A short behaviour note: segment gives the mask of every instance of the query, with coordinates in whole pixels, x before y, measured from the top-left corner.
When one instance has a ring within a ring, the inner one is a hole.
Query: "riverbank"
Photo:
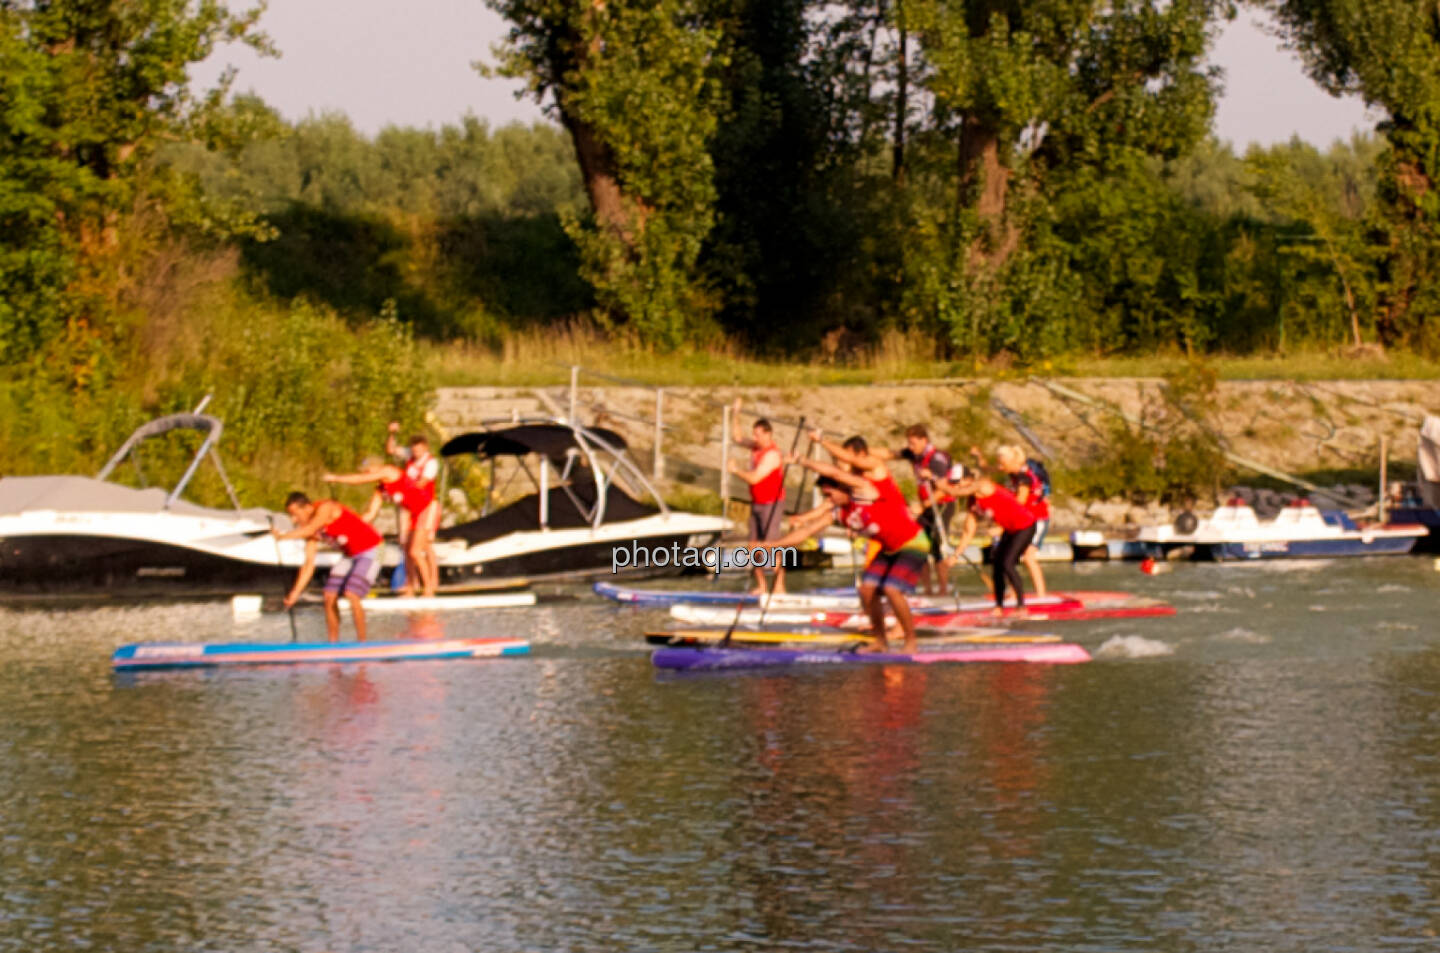
[[[1346,509],[1364,509],[1375,502],[1382,439],[1391,480],[1413,475],[1418,429],[1426,413],[1440,409],[1440,380],[1221,380],[1203,403],[1177,406],[1173,390],[1162,378],[960,378],[888,384],[816,386],[791,383],[776,387],[665,386],[661,400],[662,488],[700,506],[718,510],[722,407],[739,396],[749,421],[759,414],[777,421],[777,439],[789,447],[800,419],[838,434],[862,433],[875,444],[900,446],[905,426],[924,422],[938,446],[965,452],[972,444],[989,450],[1012,442],[1045,459],[1056,477],[1056,530],[1094,527],[1113,528],[1168,521],[1179,508],[1205,509],[1238,483],[1256,489],[1268,507],[1311,491],[1275,476],[1282,473],[1331,490]],[[1189,502],[1138,495],[1077,495],[1075,484],[1082,476],[1095,485],[1094,469],[1114,463],[1117,426],[1123,422],[1133,434],[1161,433],[1182,423],[1230,454],[1230,463],[1217,471],[1209,493]],[[569,386],[542,385],[532,387],[438,388],[432,419],[446,434],[509,416],[568,414]],[[656,388],[605,384],[583,374],[575,398],[580,420],[614,429],[627,440],[637,461],[654,468]]]

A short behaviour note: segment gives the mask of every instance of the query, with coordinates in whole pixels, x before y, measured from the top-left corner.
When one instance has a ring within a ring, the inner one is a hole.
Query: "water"
[[[375,635],[526,635],[536,641],[531,659],[112,676],[107,656],[121,642],[161,639],[289,639],[283,616],[237,625],[224,605],[0,614],[0,950],[263,951],[1133,950],[1320,951],[1435,948],[1440,913],[1440,631],[1433,622],[1439,578],[1427,558],[1260,566],[1186,566],[1150,579],[1128,566],[1050,569],[1057,586],[1132,589],[1173,599],[1178,618],[1053,626],[1098,653],[1093,665],[887,668],[659,677],[636,636],[666,616],[581,598],[535,609],[417,620],[374,617]],[[302,638],[324,631],[316,613],[301,618]]]

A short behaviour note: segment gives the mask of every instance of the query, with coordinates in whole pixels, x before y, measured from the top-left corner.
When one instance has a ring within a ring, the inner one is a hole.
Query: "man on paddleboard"
[[[752,439],[745,439],[739,419],[742,402],[738,397],[734,403],[731,418],[733,442],[751,451],[750,469],[746,469],[733,459],[729,463],[729,471],[748,484],[752,500],[748,540],[753,549],[757,543],[772,542],[781,536],[785,496],[783,459],[781,451],[775,442],[772,425],[764,418],[758,419],[752,427]],[[774,587],[767,590],[764,569],[753,569],[757,585],[752,594],[764,596],[767,591],[776,595],[785,593],[783,560],[774,567],[775,578]]]
[[[366,640],[366,623],[362,604],[379,574],[382,538],[376,530],[351,509],[334,500],[311,501],[304,493],[294,492],[286,499],[285,508],[296,528],[288,531],[271,530],[276,539],[304,539],[306,543],[305,559],[284,602],[287,610],[297,602],[313,576],[319,544],[322,538],[341,549],[344,557],[330,569],[325,585],[323,599],[329,641],[338,642],[340,625],[338,601],[342,593],[350,603],[358,640]]]
[[[916,632],[907,597],[913,590],[930,552],[930,542],[898,495],[881,494],[869,479],[831,465],[808,459],[791,460],[820,474],[815,486],[824,494],[827,502],[793,519],[794,530],[778,540],[761,545],[772,548],[794,545],[823,532],[833,522],[878,542],[881,549],[864,569],[858,594],[871,623],[871,633],[875,640],[869,650],[888,651],[883,598],[888,602],[902,633],[904,652],[917,651]]]

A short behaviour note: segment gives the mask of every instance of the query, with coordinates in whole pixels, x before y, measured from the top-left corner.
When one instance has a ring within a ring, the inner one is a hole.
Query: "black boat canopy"
[[[576,438],[576,431],[568,426],[557,424],[527,424],[498,430],[474,432],[452,438],[441,447],[440,453],[443,458],[471,453],[481,457],[524,456],[534,453],[556,461],[562,459],[573,449],[585,454],[586,449]],[[603,428],[587,428],[583,433],[597,438],[610,448],[620,451],[628,449],[624,439],[613,431]]]

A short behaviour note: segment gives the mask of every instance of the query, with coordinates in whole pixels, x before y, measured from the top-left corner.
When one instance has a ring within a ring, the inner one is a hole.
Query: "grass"
[[[1109,378],[1158,377],[1183,370],[1193,362],[1181,352],[1111,357],[1071,355],[1024,365],[1004,360],[940,360],[934,342],[914,333],[889,332],[875,346],[830,359],[818,353],[797,353],[792,360],[759,358],[728,342],[673,353],[641,345],[625,336],[582,323],[510,333],[497,349],[473,344],[421,344],[421,359],[439,386],[554,386],[568,383],[570,366],[650,386],[737,387],[784,386],[788,389],[938,379],[1021,379],[1028,376]],[[1354,357],[1339,351],[1314,350],[1280,355],[1207,355],[1203,360],[1223,380],[1440,380],[1440,362],[1407,353]],[[598,381],[581,376],[587,387]]]

